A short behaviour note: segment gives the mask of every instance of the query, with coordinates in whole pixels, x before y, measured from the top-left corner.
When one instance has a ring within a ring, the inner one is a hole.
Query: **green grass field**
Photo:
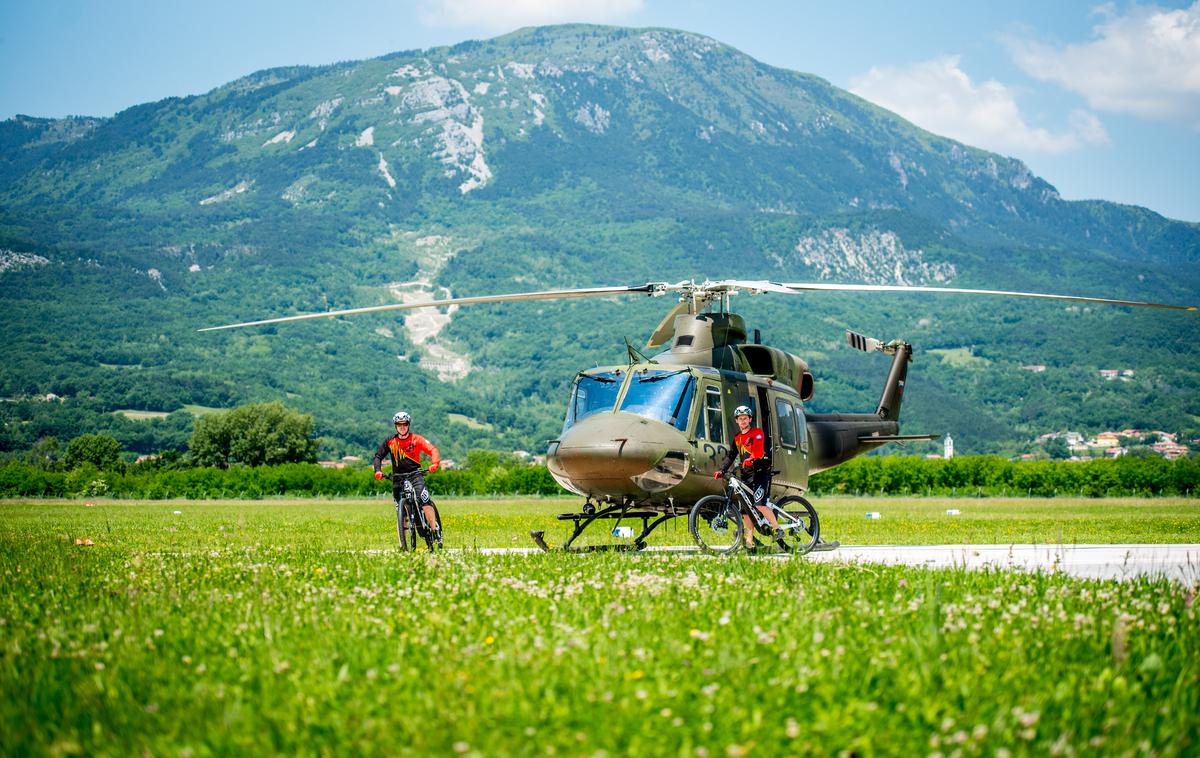
[[[486,555],[473,551],[397,554],[392,509],[382,501],[115,502],[0,502],[0,692],[0,754],[178,755],[378,753],[721,756],[855,752],[866,755],[1196,754],[1200,722],[1200,633],[1193,588],[1158,580],[1099,582],[1049,575],[652,554]],[[1065,542],[1200,542],[1200,504],[1195,500],[824,499],[818,503],[828,537],[852,543]],[[575,500],[444,500],[448,547],[528,545],[531,527],[566,536],[552,515],[578,506]],[[683,522],[660,532],[659,544],[688,544]]]

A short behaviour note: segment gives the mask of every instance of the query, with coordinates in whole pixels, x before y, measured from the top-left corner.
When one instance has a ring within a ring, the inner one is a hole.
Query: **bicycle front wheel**
[[[776,502],[776,506],[785,512],[790,519],[779,519],[785,550],[801,556],[811,551],[819,540],[820,530],[817,512],[810,502],[801,496],[791,495]]]
[[[699,500],[691,509],[688,520],[689,529],[697,546],[707,554],[728,554],[734,552],[742,546],[743,525],[740,510],[733,501],[722,495],[710,495]]]
[[[416,518],[411,502],[405,499],[397,510],[401,549],[405,551],[416,551],[418,535],[417,533]]]

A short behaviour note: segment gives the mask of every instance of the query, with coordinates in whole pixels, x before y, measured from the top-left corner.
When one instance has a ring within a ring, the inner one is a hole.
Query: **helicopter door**
[[[758,388],[758,413],[755,419],[757,423],[756,424],[763,432],[768,445],[772,448],[775,446],[775,436],[773,430],[774,425],[769,408],[768,396],[766,388]]]

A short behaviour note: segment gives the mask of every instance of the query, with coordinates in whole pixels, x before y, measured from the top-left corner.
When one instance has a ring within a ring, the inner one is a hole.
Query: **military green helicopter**
[[[396,310],[486,303],[627,295],[678,296],[678,302],[658,325],[641,351],[629,344],[627,362],[581,370],[573,380],[561,435],[548,444],[547,462],[551,475],[567,490],[584,498],[581,511],[557,517],[574,523],[572,533],[559,549],[643,549],[651,532],[670,519],[687,515],[695,501],[723,490],[713,476],[733,442],[733,409],[744,404],[754,410],[754,423],[765,432],[772,454],[771,500],[806,492],[810,476],[888,443],[932,439],[938,435],[900,435],[899,416],[913,347],[903,340],[882,341],[847,331],[850,347],[891,356],[891,363],[875,410],[855,413],[811,413],[803,406],[814,394],[814,379],[804,359],[761,343],[759,330],[750,331],[742,317],[728,310],[730,298],[737,293],[795,295],[816,291],[964,294],[1002,296],[1188,310],[1196,307],[1079,296],[1009,291],[913,286],[723,280],[698,283],[691,281],[463,297],[416,303],[401,303],[276,318],[201,329],[209,331]],[[571,545],[598,520],[617,520],[613,533],[630,537],[626,543],[575,548]],[[637,535],[619,530],[621,520],[641,520]],[[549,550],[543,532],[532,532],[535,542]],[[817,549],[834,549],[836,542],[818,542]],[[666,347],[651,357],[642,352]]]

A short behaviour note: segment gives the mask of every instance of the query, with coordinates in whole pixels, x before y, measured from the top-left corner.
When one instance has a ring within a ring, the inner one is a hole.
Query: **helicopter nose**
[[[673,427],[662,422],[627,413],[605,414],[585,418],[571,427],[549,451],[546,461],[551,473],[564,487],[585,495],[641,495],[666,491],[682,481],[689,468],[686,438]]]

